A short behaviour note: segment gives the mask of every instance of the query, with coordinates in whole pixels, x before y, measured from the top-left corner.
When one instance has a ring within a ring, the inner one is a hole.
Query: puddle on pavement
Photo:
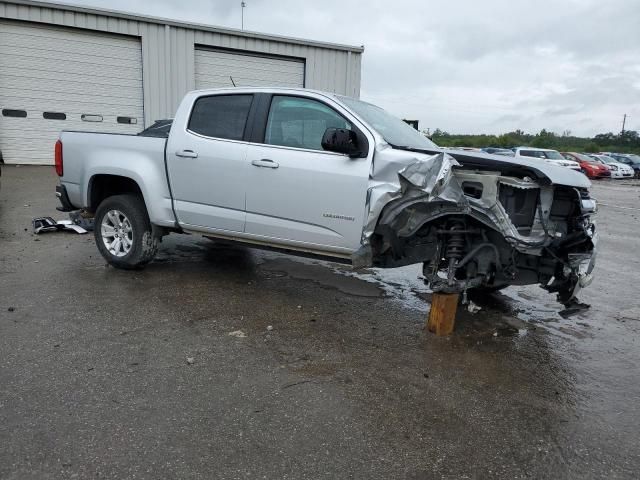
[[[392,269],[367,269],[355,271],[348,266],[309,258],[289,256],[274,252],[235,246],[196,237],[186,240],[182,237],[179,241],[171,240],[164,246],[158,258],[158,262],[205,261],[225,270],[240,269],[267,280],[274,280],[287,277],[312,282],[320,286],[336,290],[346,295],[373,298],[385,297],[389,301],[398,302],[405,308],[427,312],[432,294],[422,279],[420,265],[415,265]],[[589,327],[576,324],[582,317],[567,321],[562,319],[558,314],[561,309],[546,292],[537,292],[533,287],[512,287],[490,295],[479,296],[470,294],[470,299],[482,308],[480,312],[472,314],[461,308],[461,324],[466,322],[469,328],[461,329],[460,334],[472,336],[494,335],[500,337],[519,337],[536,328],[553,332],[565,338],[582,338],[590,336]],[[635,312],[629,312],[629,317],[635,317]]]
[[[336,274],[333,270],[322,264],[308,263],[304,263],[292,260],[288,258],[272,258],[260,264],[260,270],[263,271],[266,278],[276,278],[284,276],[304,280],[308,280],[323,286],[333,288],[345,294],[355,296],[376,298],[384,295],[384,291],[378,286],[374,284],[354,277]]]
[[[425,312],[430,303],[431,293],[424,283],[420,276],[420,268],[416,265],[393,269],[366,269],[355,271],[348,266],[317,260],[298,257],[287,257],[269,252],[262,252],[257,255],[266,257],[259,267],[264,277],[269,278],[288,276],[299,279],[312,281],[320,285],[335,289],[349,295],[368,297],[385,297],[391,301],[398,301],[405,307]]]
[[[323,286],[336,289],[346,294],[367,297],[379,297],[383,295],[389,301],[398,302],[405,308],[428,312],[431,297],[431,293],[422,279],[420,269],[417,265],[394,269],[367,269],[360,271],[353,271],[347,266],[303,258],[284,257],[278,254],[267,253],[268,258],[259,265],[260,273],[267,278],[279,278],[284,276],[311,281]],[[471,295],[468,297],[481,307],[480,311],[472,314],[462,305],[459,310],[460,320],[457,330],[459,335],[473,340],[488,337],[508,337],[519,338],[524,336],[531,330],[553,331],[564,338],[583,338],[591,335],[586,327],[575,326],[573,322],[564,320],[557,314],[561,307],[553,305],[545,296],[545,292],[525,291],[514,289],[483,296]]]

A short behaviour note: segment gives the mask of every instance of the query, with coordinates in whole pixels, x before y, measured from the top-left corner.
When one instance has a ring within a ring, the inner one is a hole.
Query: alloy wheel
[[[133,244],[133,232],[131,223],[125,214],[118,210],[109,210],[103,218],[100,227],[102,240],[107,250],[113,255],[117,257],[122,257],[128,254]]]

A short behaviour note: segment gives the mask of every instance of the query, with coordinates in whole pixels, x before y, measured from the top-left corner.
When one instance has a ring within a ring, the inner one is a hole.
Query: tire
[[[131,194],[124,194],[109,197],[102,201],[97,208],[94,223],[94,236],[98,249],[107,262],[114,267],[122,269],[138,269],[152,261],[158,251],[158,238],[154,235],[144,202],[140,196]]]

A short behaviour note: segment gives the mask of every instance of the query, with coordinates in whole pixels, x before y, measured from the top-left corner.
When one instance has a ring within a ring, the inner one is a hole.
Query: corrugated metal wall
[[[259,53],[302,58],[305,62],[305,87],[358,97],[360,92],[361,50],[351,48],[324,46],[316,42],[305,43],[301,41],[289,39],[276,39],[272,37],[240,32],[216,31],[178,26],[174,24],[145,21],[128,15],[103,12],[77,7],[61,6],[25,0],[20,0],[15,3],[0,1],[0,18],[51,24],[141,37],[142,45],[144,100],[146,126],[157,119],[172,117],[178,104],[185,93],[195,88],[194,55],[196,45],[250,51]]]

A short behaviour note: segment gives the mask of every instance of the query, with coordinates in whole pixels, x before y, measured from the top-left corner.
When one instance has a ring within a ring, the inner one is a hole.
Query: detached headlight
[[[581,202],[582,211],[584,214],[589,213],[596,213],[597,211],[597,203],[595,199],[582,199]]]
[[[575,189],[579,196],[581,208],[583,214],[596,213],[597,209],[597,205],[596,200],[590,197],[590,192],[586,189]]]

